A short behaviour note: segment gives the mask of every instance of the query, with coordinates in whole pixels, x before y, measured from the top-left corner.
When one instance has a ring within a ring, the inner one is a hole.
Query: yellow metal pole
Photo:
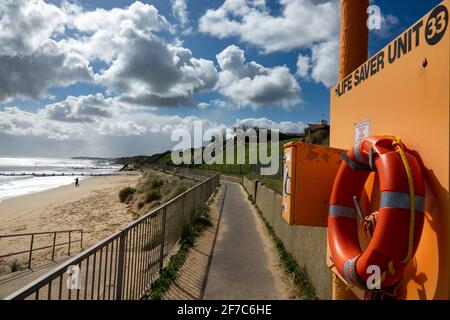
[[[342,80],[367,60],[368,52],[368,33],[367,22],[368,18],[367,9],[369,4],[369,0],[341,0],[340,4],[341,6],[340,10],[341,14],[340,21],[340,80]]]
[[[369,4],[369,0],[340,0],[340,59],[339,80],[341,81],[367,60],[368,52],[368,31],[367,22],[368,18],[367,9]],[[333,272],[332,279],[332,300],[353,300],[357,298]]]

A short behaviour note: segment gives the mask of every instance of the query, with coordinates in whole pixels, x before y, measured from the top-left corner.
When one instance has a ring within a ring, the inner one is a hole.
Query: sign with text
[[[369,137],[370,133],[370,122],[369,120],[365,120],[354,124],[356,125],[355,126],[355,144],[359,143],[362,139]]]
[[[365,63],[344,79],[338,83],[334,90],[336,95],[340,97],[360,86],[392,65],[396,64],[410,54],[425,45],[432,47],[436,45],[443,39],[449,24],[449,13],[446,5],[442,4],[434,9],[428,16],[420,20],[382,50],[376,54]]]

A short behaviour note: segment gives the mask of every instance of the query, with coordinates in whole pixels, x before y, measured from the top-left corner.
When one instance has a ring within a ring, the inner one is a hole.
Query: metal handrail
[[[14,237],[19,236],[28,236],[33,234],[35,235],[50,234],[59,233],[63,233],[83,231],[82,229],[72,229],[68,230],[58,230],[54,231],[38,232],[23,233],[5,234],[0,234],[0,238]]]
[[[205,203],[219,184],[220,175],[214,175],[151,211],[85,251],[78,254],[9,296],[5,300],[38,299],[82,299],[86,300],[103,299],[114,299],[118,300],[133,299],[139,299],[150,287],[155,278],[162,270],[164,263],[170,256],[181,237],[182,227],[186,223],[184,213],[195,210]],[[63,278],[67,283],[72,279],[73,273],[67,274],[74,266],[78,268],[77,274],[76,289],[71,288],[63,289]]]
[[[88,249],[82,252],[66,261],[52,270],[48,272],[34,281],[23,287],[11,295],[5,298],[4,300],[21,300],[26,298],[33,293],[39,288],[44,286],[48,283],[62,275],[63,275],[70,266],[79,264],[82,261],[100,249],[104,247],[110,243],[115,240],[120,236],[121,232],[119,231],[101,241],[95,245]]]
[[[71,244],[80,242],[81,251],[83,247],[83,229],[72,229],[70,230],[63,230],[40,232],[23,233],[9,234],[0,234],[0,240],[4,238],[23,237],[30,236],[30,246],[28,250],[13,252],[2,255],[0,255],[0,259],[3,258],[23,254],[28,253],[28,269],[31,269],[33,252],[47,249],[52,248],[52,256],[51,260],[54,261],[55,253],[55,248],[63,246],[68,245],[68,251],[67,253],[70,257],[71,249]],[[35,248],[34,246],[35,236],[39,235],[53,235],[53,241],[52,245],[47,246],[43,246]],[[58,243],[56,241],[58,234],[68,234],[69,238],[69,241]],[[80,233],[80,238],[76,240],[72,240],[71,233]]]

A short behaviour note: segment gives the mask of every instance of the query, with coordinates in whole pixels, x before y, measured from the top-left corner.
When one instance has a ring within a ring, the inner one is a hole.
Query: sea
[[[112,173],[120,169],[121,165],[114,164],[106,160],[76,159],[40,158],[24,158],[0,157],[0,201],[9,198],[42,191],[74,183],[74,179],[78,177],[80,181],[93,175],[106,174]],[[58,176],[64,174],[64,176]]]

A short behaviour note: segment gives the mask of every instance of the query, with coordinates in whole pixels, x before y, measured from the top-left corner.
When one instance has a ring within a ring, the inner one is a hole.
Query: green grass
[[[248,198],[250,202],[254,205],[268,232],[271,237],[273,242],[275,246],[279,257],[285,271],[289,274],[293,281],[295,285],[297,291],[300,297],[305,300],[317,300],[318,298],[316,294],[315,289],[310,280],[307,271],[305,267],[300,267],[295,259],[292,254],[288,252],[284,246],[284,243],[278,237],[275,232],[273,228],[267,221],[257,206],[256,207],[255,201],[251,195],[249,195]]]
[[[194,245],[196,238],[200,235],[204,228],[212,225],[209,216],[209,210],[207,206],[203,206],[192,213],[190,223],[184,227],[182,237],[180,243],[180,248],[178,252],[170,258],[168,265],[163,269],[160,276],[152,285],[149,293],[143,299],[161,300],[165,292],[169,289],[172,282],[176,279],[178,271],[185,262],[189,249]]]
[[[132,163],[142,169],[151,164],[164,165],[173,165],[171,157],[171,151],[167,151],[160,154],[155,154],[149,157],[147,156],[140,156],[128,158],[119,158],[115,160],[119,163],[127,164]],[[320,130],[307,137],[290,139],[280,141],[280,152],[283,152],[283,145],[289,142],[298,141],[311,144],[315,144],[327,146],[329,145],[329,133],[325,130]],[[218,165],[214,167],[214,165],[201,165],[199,168],[207,170],[214,170],[225,174],[238,175],[248,174],[251,170],[250,165],[225,164],[224,166]],[[246,150],[245,163],[248,163],[248,144],[246,144]],[[194,159],[194,150],[191,148],[191,159]],[[226,152],[224,147],[223,158],[224,160],[226,156]],[[269,156],[271,152],[271,145],[269,142]],[[235,156],[237,147],[235,144]],[[199,167],[197,164],[191,167]]]
[[[235,175],[244,175],[252,172],[252,165],[249,163],[255,161],[259,163],[260,162],[259,153],[259,149],[263,147],[267,147],[267,154],[269,157],[272,153],[272,147],[271,143],[264,143],[253,144],[247,143],[244,145],[245,155],[244,160],[244,164],[238,164],[238,159],[237,155],[238,147],[235,143],[234,148],[234,156],[232,165],[228,163],[224,164],[212,164],[210,165],[206,164],[200,165],[199,169],[202,169],[218,171],[224,174]],[[224,148],[222,155],[218,154],[217,157],[222,159],[223,163],[227,162],[227,155],[226,148]],[[251,159],[250,154],[250,149],[254,149],[255,152],[257,152],[255,159]],[[280,155],[283,149],[284,142],[280,142],[279,147],[279,153]]]
[[[282,178],[273,178],[269,176],[261,176],[256,174],[252,172],[252,173],[247,174],[246,177],[250,180],[254,181],[257,180],[259,181],[269,188],[281,195],[282,194],[283,182]]]
[[[222,159],[223,164],[199,164],[184,165],[182,166],[187,167],[204,170],[215,171],[226,175],[239,176],[248,175],[253,173],[252,166],[250,163],[249,149],[252,144],[246,143],[244,147],[245,149],[245,164],[237,164],[237,144],[234,145],[234,160],[232,164],[225,163],[227,154],[225,145],[222,154],[217,154],[216,159]],[[298,141],[303,143],[323,145],[328,146],[329,144],[329,138],[327,130],[320,130],[313,133],[310,136],[302,138],[296,138],[280,141],[279,146],[279,154],[282,155],[284,151],[284,145],[290,142]],[[276,180],[272,181],[268,178],[267,185],[281,194],[281,186],[282,182]],[[272,153],[272,146],[270,142],[266,144],[258,143],[255,147],[256,151],[262,147],[267,146],[267,153],[269,157]],[[160,159],[158,163],[164,165],[171,164],[171,154],[169,153]],[[257,152],[256,160],[259,164],[259,152]],[[194,160],[192,149],[191,151],[191,159]]]
[[[166,154],[157,161],[154,163],[161,165],[167,165],[170,161],[171,163],[171,152],[169,152]]]

